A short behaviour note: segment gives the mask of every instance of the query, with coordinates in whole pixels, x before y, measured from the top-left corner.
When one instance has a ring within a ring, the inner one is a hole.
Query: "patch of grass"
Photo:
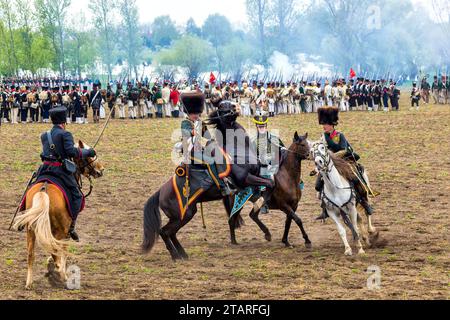
[[[68,250],[69,253],[75,255],[78,253],[78,248],[74,245],[70,244],[72,245],[69,245]]]

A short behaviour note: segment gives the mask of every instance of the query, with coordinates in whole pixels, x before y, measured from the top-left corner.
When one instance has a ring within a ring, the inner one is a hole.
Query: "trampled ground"
[[[360,112],[342,114],[340,128],[360,154],[374,185],[382,194],[375,202],[376,213],[374,221],[384,245],[367,250],[367,256],[347,258],[335,227],[330,221],[324,225],[313,220],[321,212],[314,191],[314,179],[307,174],[313,169],[312,163],[304,162],[302,167],[306,188],[299,210],[314,246],[312,250],[306,250],[298,228],[293,226],[291,236],[295,249],[285,249],[281,243],[285,215],[278,211],[262,217],[273,233],[273,242],[267,243],[256,225],[245,215],[246,226],[238,232],[239,247],[230,246],[226,214],[221,203],[205,204],[207,231],[203,231],[200,214],[178,235],[191,258],[188,262],[173,263],[161,240],[153,251],[149,256],[142,256],[139,249],[142,238],[142,210],[146,201],[173,173],[175,166],[170,160],[173,143],[170,139],[173,130],[179,126],[180,120],[112,121],[97,150],[107,169],[103,179],[95,181],[94,192],[78,222],[78,230],[83,242],[70,247],[75,256],[68,261],[81,267],[81,291],[69,291],[51,288],[44,276],[46,257],[39,248],[37,253],[34,290],[25,292],[26,262],[26,247],[25,234],[6,231],[26,182],[39,163],[40,144],[39,136],[49,125],[1,125],[0,133],[0,299],[380,299],[448,299],[450,295],[449,231],[450,159],[450,106],[427,106],[418,112],[409,110],[403,101],[404,111],[389,114]],[[315,114],[275,118],[270,127],[280,129],[283,139],[288,145],[297,129],[301,133],[309,132],[311,139],[318,139],[321,131]],[[91,123],[89,126],[69,126],[76,137],[92,144],[102,128]],[[373,264],[381,268],[381,289],[373,291],[367,289],[367,268]],[[241,119],[241,124],[248,125],[246,119]]]

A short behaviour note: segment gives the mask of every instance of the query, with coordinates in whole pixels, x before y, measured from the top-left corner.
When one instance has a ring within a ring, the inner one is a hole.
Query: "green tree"
[[[5,24],[2,30],[2,35],[4,42],[8,49],[8,58],[10,65],[10,74],[17,75],[18,67],[18,62],[16,48],[15,49],[14,31],[16,20],[16,14],[13,8],[11,1],[7,0],[0,0],[0,15]]]
[[[232,75],[233,79],[241,79],[243,74],[245,65],[249,62],[252,56],[252,47],[248,44],[240,39],[236,37],[228,44],[222,48],[223,52],[223,63],[225,71],[230,72]]]
[[[214,54],[213,48],[211,46],[208,42],[195,36],[187,35],[176,41],[170,49],[164,49],[155,56],[154,60],[158,66],[179,66],[185,68],[187,71],[187,75],[190,79],[194,79],[198,77],[199,73],[205,70],[209,66],[211,59]]]
[[[201,30],[196,24],[193,18],[192,17],[187,21],[186,26],[186,34],[193,35],[200,37],[202,32]]]
[[[89,7],[94,18],[93,19],[95,28],[99,30],[99,36],[98,49],[103,63],[107,69],[109,82],[112,78],[112,68],[115,57],[115,47],[113,21],[113,13],[117,7],[116,2],[112,0],[91,0]]]
[[[35,7],[39,17],[40,26],[43,33],[47,35],[50,39],[56,54],[56,64],[58,67],[61,76],[65,77],[65,49],[64,45],[65,33],[64,35],[67,10],[71,3],[71,0],[35,0]]]
[[[163,47],[169,47],[172,43],[172,42],[180,37],[180,35],[174,23],[169,16],[161,16],[154,19],[152,25],[152,44],[154,48]]]
[[[246,0],[247,12],[251,27],[252,25],[257,36],[259,47],[260,57],[260,61],[264,66],[268,66],[268,61],[267,34],[267,27],[269,20],[270,15],[269,4],[269,0]]]
[[[204,23],[202,27],[202,32],[203,38],[211,42],[214,48],[216,55],[217,67],[219,72],[221,73],[223,68],[222,62],[223,60],[223,53],[221,47],[225,46],[231,40],[233,33],[230,22],[225,16],[218,14],[214,14],[208,16]]]
[[[119,8],[122,19],[121,28],[123,32],[121,35],[121,42],[123,51],[125,52],[129,68],[128,74],[131,76],[131,71],[133,70],[135,74],[136,79],[139,78],[137,66],[140,64],[140,54],[143,49],[143,39],[141,36],[139,27],[138,23],[139,19],[138,10],[136,3],[136,0],[121,0],[119,3]]]
[[[94,40],[94,37],[88,28],[85,15],[81,12],[75,14],[71,20],[70,26],[67,30],[66,44],[67,50],[67,68],[79,77],[81,77],[81,73],[89,66],[93,66],[96,59],[96,48],[92,44]],[[94,68],[88,68],[92,70]]]

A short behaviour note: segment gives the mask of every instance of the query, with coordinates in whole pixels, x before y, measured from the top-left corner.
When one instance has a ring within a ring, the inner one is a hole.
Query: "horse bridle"
[[[326,146],[322,143],[315,143],[312,148],[312,152],[315,159],[317,156],[318,155],[324,162],[324,169],[318,171],[325,171],[327,175],[331,172],[331,170],[334,165],[334,164],[332,163],[330,155],[328,154]],[[320,146],[323,146],[325,151],[323,154],[319,149]],[[330,169],[330,164],[332,164],[333,165]]]
[[[331,159],[331,157],[328,153],[328,151],[324,143],[317,143],[313,145],[313,152],[314,156],[318,155],[319,156],[323,159],[324,163],[324,169],[320,170],[319,168],[319,171],[323,174],[328,178],[328,177],[332,170],[335,166]],[[342,190],[352,190],[354,189],[350,184],[350,187],[339,187],[335,185],[330,181],[332,180],[328,179],[332,185],[337,189]],[[319,146],[321,146],[322,145],[325,149],[325,154],[324,154],[319,150]]]
[[[86,168],[88,169],[87,176],[88,179],[90,184],[89,188],[89,192],[85,195],[85,198],[87,198],[92,194],[93,188],[92,176],[96,173],[95,168],[91,165],[96,162],[98,158],[96,156],[91,160],[83,160],[83,165],[79,167],[79,179],[77,179],[78,185],[79,185],[81,191],[83,187],[82,177]]]

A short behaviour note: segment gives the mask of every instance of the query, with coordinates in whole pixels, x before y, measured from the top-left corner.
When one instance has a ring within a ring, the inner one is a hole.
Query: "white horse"
[[[311,156],[315,163],[318,170],[324,181],[324,185],[323,192],[321,197],[330,218],[336,223],[339,234],[345,246],[345,255],[350,256],[353,254],[352,250],[347,240],[346,231],[339,218],[342,215],[345,224],[349,227],[353,234],[358,250],[358,254],[365,254],[360,239],[360,234],[358,222],[363,222],[356,209],[357,203],[355,191],[350,182],[339,173],[333,161],[325,143],[321,141],[311,144]],[[372,224],[370,216],[367,216],[368,220],[369,233],[373,235],[376,231]],[[370,245],[368,237],[363,237],[367,244]],[[364,235],[365,231],[364,226],[362,223],[360,225]]]

